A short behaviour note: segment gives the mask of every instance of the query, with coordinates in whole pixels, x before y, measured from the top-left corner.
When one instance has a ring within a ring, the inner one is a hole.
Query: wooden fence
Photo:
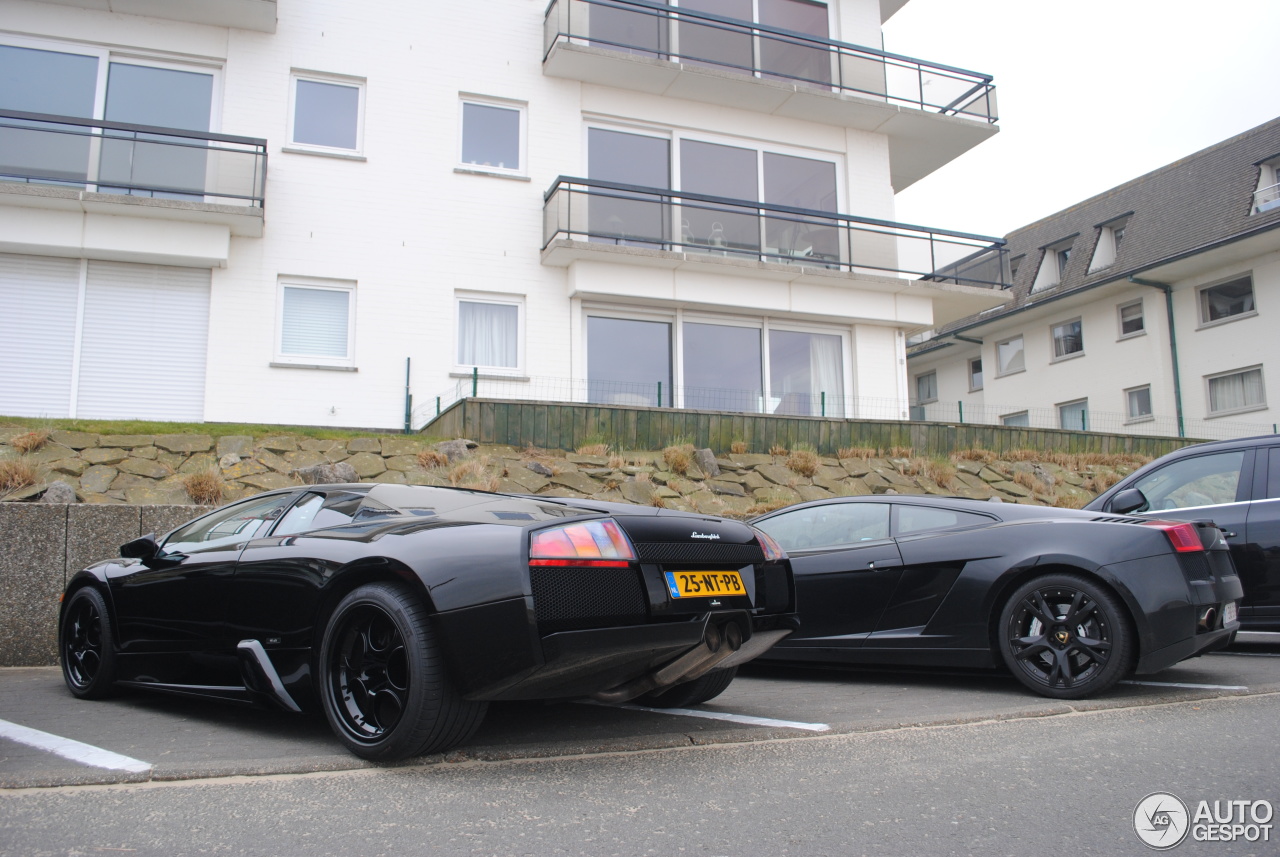
[[[981,448],[997,453],[1023,449],[1070,453],[1133,453],[1156,457],[1196,441],[1178,438],[982,425],[766,415],[650,408],[629,406],[467,398],[457,401],[420,430],[424,434],[446,438],[465,437],[481,443],[572,450],[587,443],[608,442],[615,450],[657,450],[676,443],[689,443],[726,454],[734,442],[744,442],[749,452],[765,453],[774,445],[788,447],[806,443],[822,455],[834,455],[841,447],[912,448],[915,455],[944,455],[960,449]]]

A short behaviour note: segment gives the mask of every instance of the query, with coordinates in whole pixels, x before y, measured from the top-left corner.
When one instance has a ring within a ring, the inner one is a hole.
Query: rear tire
[[[1076,574],[1052,574],[1032,579],[1013,593],[1001,612],[998,637],[1001,657],[1016,678],[1028,688],[1044,696],[1061,699],[1078,699],[1105,691],[1130,672],[1134,658],[1133,638],[1126,612],[1116,597],[1097,583]]]
[[[75,591],[67,602],[59,627],[59,649],[62,671],[67,687],[75,697],[85,699],[101,699],[112,695],[116,672],[112,623],[105,600],[100,592],[90,585]]]
[[[402,587],[384,582],[360,586],[341,601],[328,622],[320,649],[320,695],[325,715],[338,738],[358,757],[376,761],[394,761],[453,748],[470,738],[482,720],[488,705],[463,699],[448,676],[425,605]]]
[[[737,666],[723,669],[714,669],[694,680],[675,685],[662,691],[651,692],[636,699],[637,704],[658,708],[681,708],[704,703],[716,697],[725,691],[736,676]]]

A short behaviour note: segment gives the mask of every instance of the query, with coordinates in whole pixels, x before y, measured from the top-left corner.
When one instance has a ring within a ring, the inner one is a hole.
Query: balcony
[[[885,134],[889,138],[892,186],[898,192],[996,133],[998,116],[991,76],[805,34],[641,0],[552,0],[544,21],[544,74],[563,78]]]
[[[0,251],[194,265],[224,265],[230,236],[262,237],[267,154],[266,140],[211,133],[15,111],[0,111]],[[169,221],[163,231],[156,221]]]
[[[164,0],[160,2],[153,0],[44,0],[54,4],[122,13],[193,23],[244,29],[270,33],[276,32],[277,14],[277,0]]]
[[[544,195],[543,265],[567,267],[580,259],[787,282],[801,280],[826,286],[855,287],[865,291],[926,296],[934,303],[935,320],[958,318],[1005,303],[1010,279],[1007,253],[1003,240],[835,213],[751,201],[560,176]]]
[[[1280,206],[1280,184],[1276,184],[1258,190],[1254,195],[1254,200],[1253,213],[1258,214],[1272,210]]]

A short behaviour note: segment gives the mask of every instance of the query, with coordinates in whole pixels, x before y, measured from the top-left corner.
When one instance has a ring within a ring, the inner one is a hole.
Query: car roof
[[[1097,512],[1009,502],[998,502],[951,496],[927,495],[879,494],[848,497],[833,497],[792,505],[765,514],[751,520],[760,520],[794,510],[838,503],[884,503],[951,508],[988,515],[1004,521],[1050,517],[1097,518]]]

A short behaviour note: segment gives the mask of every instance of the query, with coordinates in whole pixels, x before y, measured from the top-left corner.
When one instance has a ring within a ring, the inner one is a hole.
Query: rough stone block
[[[86,469],[80,477],[80,485],[82,493],[91,493],[100,494],[106,492],[119,473],[115,468],[104,465],[96,465]]]
[[[68,507],[67,514],[66,547],[67,553],[66,567],[68,579],[80,570],[98,561],[119,557],[119,546],[141,535],[139,523],[141,506],[87,504]]]
[[[384,457],[407,456],[413,456],[424,447],[422,443],[416,436],[389,436],[381,438],[381,453]]]
[[[164,478],[172,473],[169,469],[157,461],[151,461],[141,458],[129,458],[119,464],[118,469],[123,472],[152,479]]]
[[[58,430],[51,433],[50,439],[55,443],[78,450],[99,446],[99,436],[93,433]]]
[[[91,465],[114,465],[124,461],[130,457],[130,453],[123,447],[100,447],[82,451],[80,458]]]
[[[272,452],[281,453],[289,452],[298,450],[298,442],[296,438],[288,436],[274,436],[272,437],[264,438],[258,442],[258,448]]]
[[[254,438],[249,436],[230,436],[219,437],[216,448],[216,455],[220,458],[229,454],[234,454],[240,457],[245,457],[252,454],[254,447]]]
[[[129,503],[138,505],[181,504],[192,502],[184,487],[178,484],[161,484],[156,484],[132,487],[125,490],[126,499]]]
[[[65,586],[67,506],[57,505],[0,503],[0,666],[53,664],[56,658],[56,626],[60,594]]]
[[[355,453],[365,452],[374,453],[380,453],[381,449],[381,443],[379,438],[352,438],[347,443],[346,447],[348,452]]]
[[[128,449],[153,446],[155,438],[151,435],[102,435],[99,439],[99,447],[118,447]]]
[[[370,452],[360,452],[347,459],[345,463],[353,467],[361,479],[369,479],[385,472],[387,468],[381,456]]]

